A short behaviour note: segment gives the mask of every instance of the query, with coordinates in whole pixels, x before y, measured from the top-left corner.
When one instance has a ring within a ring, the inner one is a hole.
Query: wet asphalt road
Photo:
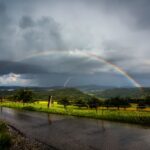
[[[27,136],[38,140],[52,146],[56,149],[63,150],[150,150],[150,128],[145,128],[145,127],[127,124],[117,123],[106,121],[97,120],[91,119],[80,118],[68,116],[63,116],[51,114],[33,112],[25,111],[20,111],[8,108],[0,108],[0,118],[5,120],[25,134]]]

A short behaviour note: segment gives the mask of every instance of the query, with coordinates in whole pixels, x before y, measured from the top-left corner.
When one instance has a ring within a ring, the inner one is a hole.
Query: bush
[[[7,129],[7,127],[5,123],[4,122],[0,122],[0,133],[6,131]]]
[[[71,103],[70,102],[67,97],[62,97],[59,102],[59,103],[63,105],[66,110],[67,106]]]
[[[8,150],[10,148],[11,144],[11,137],[8,132],[6,124],[2,122],[0,122],[0,150]]]
[[[19,89],[21,90],[16,91],[16,92],[13,96],[14,100],[18,101],[22,101],[23,103],[32,102],[33,100],[33,92],[29,90]]]
[[[36,109],[34,107],[30,106],[24,106],[23,109],[25,110],[34,111]]]
[[[0,133],[0,150],[8,150],[11,145],[11,138],[9,134],[7,133],[2,133],[4,132]]]
[[[84,107],[88,107],[87,101],[86,101],[83,99],[79,99],[75,101],[74,104],[74,105],[80,107],[78,108]]]
[[[117,97],[113,97],[113,98],[108,99],[104,102],[104,106],[108,107],[106,108],[111,107],[117,107],[119,109],[121,107],[126,108],[130,106],[129,101],[128,99],[124,98]]]
[[[140,101],[137,106],[137,109],[145,109],[146,108],[146,104],[144,102]]]
[[[91,98],[88,102],[88,106],[91,108],[95,108],[96,112],[98,109],[98,107],[102,105],[102,103],[99,99],[95,97],[91,97]]]

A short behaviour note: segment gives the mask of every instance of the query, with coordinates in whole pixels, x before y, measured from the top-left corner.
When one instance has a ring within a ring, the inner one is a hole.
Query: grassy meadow
[[[65,115],[70,115],[80,117],[86,117],[90,118],[107,120],[114,121],[130,123],[146,125],[150,125],[150,109],[148,108],[140,110],[137,110],[135,104],[132,104],[131,107],[125,109],[123,108],[118,109],[114,108],[113,107],[108,109],[104,107],[99,107],[97,110],[84,107],[82,108],[80,108],[77,106],[70,105],[65,109],[63,105],[57,104],[57,102],[54,102],[50,108],[47,108],[47,101],[40,101],[32,103],[26,103],[24,104],[20,102],[14,102],[6,101],[1,103],[0,102],[0,106],[8,107],[18,109],[25,110],[42,112],[58,114]]]

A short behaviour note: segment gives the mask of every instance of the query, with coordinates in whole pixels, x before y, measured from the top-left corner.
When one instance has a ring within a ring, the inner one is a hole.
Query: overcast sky
[[[150,86],[150,13],[150,0],[0,0],[0,85],[42,86],[51,86],[64,85],[67,80],[69,80],[67,86],[86,85],[91,84],[104,85],[108,85],[120,87],[125,86],[134,86],[124,75],[117,71],[114,67],[99,60],[91,55],[92,54],[99,56],[120,68],[128,74],[142,86]]]

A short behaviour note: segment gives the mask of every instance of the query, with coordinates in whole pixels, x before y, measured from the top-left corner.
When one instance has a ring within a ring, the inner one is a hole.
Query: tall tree
[[[30,90],[21,89],[17,91],[14,96],[14,99],[18,101],[22,101],[23,103],[32,102],[33,100],[33,92]]]
[[[98,108],[101,104],[101,102],[98,98],[94,97],[91,97],[91,98],[88,102],[89,107],[91,108],[95,108],[96,112],[97,112]]]
[[[67,97],[62,97],[59,101],[59,103],[63,105],[66,110],[67,106],[71,103],[70,102]]]

